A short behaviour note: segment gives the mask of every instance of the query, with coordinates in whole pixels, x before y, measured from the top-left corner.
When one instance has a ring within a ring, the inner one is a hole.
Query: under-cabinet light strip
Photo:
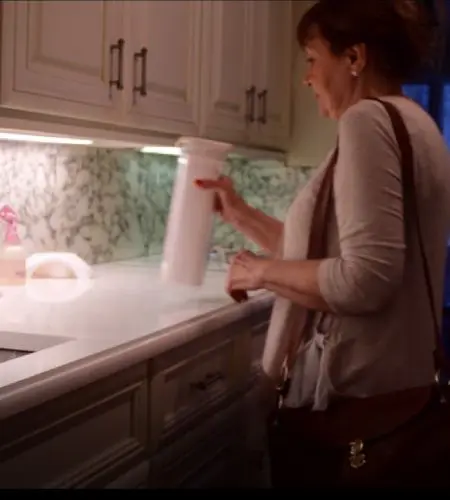
[[[13,141],[37,142],[40,143],[61,144],[74,145],[90,145],[94,142],[92,140],[84,139],[80,139],[65,137],[56,137],[40,135],[32,135],[16,133],[12,133],[0,132],[0,140]]]
[[[147,146],[140,149],[141,154],[142,153],[149,153],[165,155],[178,156],[181,154],[181,149],[177,147],[165,146]]]

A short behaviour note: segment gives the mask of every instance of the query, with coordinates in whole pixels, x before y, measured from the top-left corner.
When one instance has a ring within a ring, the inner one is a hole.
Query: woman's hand
[[[262,211],[250,206],[237,194],[229,177],[221,176],[218,180],[204,179],[199,178],[194,181],[194,184],[201,189],[212,190],[214,195],[214,210],[222,219],[225,222],[232,225],[234,229],[242,233],[249,239],[267,251],[271,254],[276,255],[279,249],[283,230],[283,223],[280,221],[266,214]]]
[[[245,209],[247,205],[243,199],[237,194],[234,188],[232,180],[228,177],[222,175],[218,180],[202,179],[196,179],[195,183],[200,189],[213,190],[215,196],[214,199],[214,211],[219,214],[223,221],[227,223],[234,224],[239,216]]]
[[[228,275],[227,284],[227,291],[232,295],[233,291],[242,291],[257,290],[264,287],[265,274],[271,262],[271,260],[265,257],[257,256],[251,252],[245,250],[240,252],[232,259]]]

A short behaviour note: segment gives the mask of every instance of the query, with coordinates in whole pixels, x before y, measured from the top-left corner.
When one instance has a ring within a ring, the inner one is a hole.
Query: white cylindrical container
[[[196,138],[181,138],[178,142],[181,152],[178,161],[178,168],[173,190],[165,237],[161,275],[164,282],[198,286],[202,284],[206,267],[213,226],[213,211],[214,195],[212,191],[202,190],[194,184],[196,179],[218,179],[221,174],[226,157],[233,145]]]

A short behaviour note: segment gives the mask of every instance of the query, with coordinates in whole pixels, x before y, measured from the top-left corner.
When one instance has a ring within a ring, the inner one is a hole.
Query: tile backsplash
[[[114,150],[75,146],[38,145],[27,143],[2,143],[0,147],[0,205],[9,204],[17,211],[19,218],[19,233],[28,251],[73,251],[90,263],[97,263],[136,257],[162,251],[166,219],[170,205],[171,192],[176,170],[176,157],[144,154],[134,151]],[[250,162],[243,159],[228,160],[226,171],[234,180],[237,189],[249,203],[281,219],[296,192],[307,180],[311,168],[286,168],[273,161]],[[217,219],[212,243],[230,248],[253,247],[240,235]]]

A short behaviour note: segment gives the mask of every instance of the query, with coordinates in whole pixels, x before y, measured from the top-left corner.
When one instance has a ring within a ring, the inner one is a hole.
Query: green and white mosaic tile
[[[0,205],[10,204],[19,214],[19,232],[28,251],[73,251],[91,263],[105,262],[161,253],[177,162],[176,157],[144,154],[135,151],[16,143],[5,143],[0,145]],[[311,168],[287,168],[273,161],[250,162],[243,159],[232,159],[227,162],[225,173],[231,176],[239,193],[252,205],[282,220],[295,195],[308,178]],[[234,249],[255,247],[228,226],[216,220],[212,244]]]

